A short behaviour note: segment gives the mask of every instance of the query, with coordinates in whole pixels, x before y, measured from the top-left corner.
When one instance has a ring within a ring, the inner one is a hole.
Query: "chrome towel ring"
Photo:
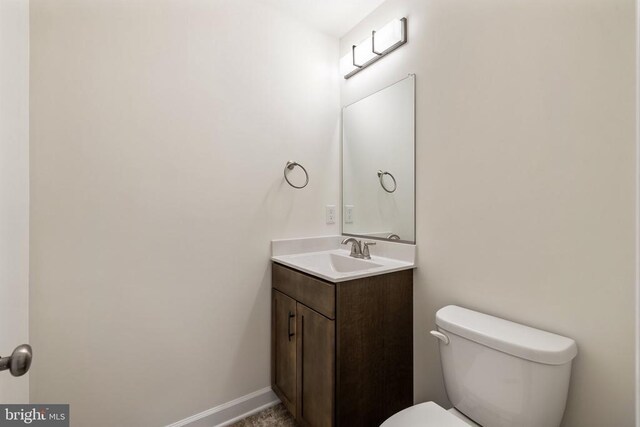
[[[379,178],[380,184],[385,191],[389,193],[391,193],[395,192],[397,188],[397,184],[395,178],[390,172],[386,171],[378,170],[377,175]],[[388,175],[393,181],[393,189],[388,189],[385,185],[383,180],[384,176],[384,175]]]
[[[309,175],[306,169],[300,164],[294,161],[288,161],[285,166],[283,174],[285,179],[288,184],[294,188],[299,189],[306,187],[309,181]],[[303,171],[305,174],[306,179],[304,184],[300,186],[298,186],[294,184],[288,179],[287,174],[287,170],[292,171],[296,166],[300,167]]]

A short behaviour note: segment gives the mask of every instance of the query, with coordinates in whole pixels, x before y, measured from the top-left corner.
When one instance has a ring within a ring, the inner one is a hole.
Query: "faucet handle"
[[[362,253],[364,259],[371,259],[369,248],[369,246],[376,245],[376,243],[374,242],[363,242]]]

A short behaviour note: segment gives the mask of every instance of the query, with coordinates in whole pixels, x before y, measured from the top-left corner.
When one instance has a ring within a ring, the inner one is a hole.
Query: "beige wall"
[[[32,0],[31,5],[31,117],[32,337],[38,355],[31,380],[33,402],[70,402],[74,426],[157,426],[173,422],[270,385],[270,298],[270,239],[337,233],[338,225],[325,226],[324,205],[338,203],[339,80],[337,74],[338,42],[297,23],[265,6],[248,1],[172,0]],[[301,192],[283,184],[282,171],[288,159],[300,161],[311,172],[310,186]]]
[[[28,311],[29,307],[29,121],[29,3],[23,0],[0,0],[0,355],[7,356],[17,346],[29,341]],[[29,403],[29,377],[12,378],[7,371],[0,375],[0,403]]]
[[[166,424],[264,387],[269,383],[269,298],[268,241],[273,238],[335,233],[338,227],[324,225],[324,205],[338,203],[338,116],[337,43],[265,7],[247,1],[185,1],[31,0],[31,334],[38,358],[31,377],[32,401],[70,402],[78,425],[137,426]],[[389,0],[342,40],[342,50],[397,15],[409,17],[409,44],[341,85],[342,104],[347,104],[410,73],[417,73],[417,230],[419,268],[416,273],[416,399],[446,403],[436,343],[428,337],[436,309],[451,302],[570,336],[580,344],[564,426],[632,426],[633,414],[634,5],[632,0]],[[292,157],[311,171],[311,182],[304,192],[282,185],[282,166]]]
[[[458,304],[575,338],[580,350],[575,362],[564,427],[633,426],[634,403],[634,67],[635,16],[633,0],[389,0],[341,40],[341,54],[393,17],[408,17],[409,44],[341,84],[342,101],[344,105],[411,73],[417,73],[417,235],[419,267],[415,275],[415,400],[433,400],[446,405],[436,341],[428,336],[437,309],[448,304]]]

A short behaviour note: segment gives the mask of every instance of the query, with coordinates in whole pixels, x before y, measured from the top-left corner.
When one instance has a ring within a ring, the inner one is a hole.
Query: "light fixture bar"
[[[341,71],[346,80],[361,71],[367,67],[393,51],[407,42],[407,18],[403,18],[392,21],[379,30],[373,30],[370,37],[357,45],[353,45],[351,51],[341,61]],[[356,56],[360,59],[364,59],[364,62],[357,61]]]

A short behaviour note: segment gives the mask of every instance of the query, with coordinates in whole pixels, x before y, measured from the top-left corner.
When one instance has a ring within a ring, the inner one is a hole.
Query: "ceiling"
[[[319,30],[331,36],[339,38],[345,34],[365,17],[381,4],[385,0],[257,0],[263,3],[270,5]]]

